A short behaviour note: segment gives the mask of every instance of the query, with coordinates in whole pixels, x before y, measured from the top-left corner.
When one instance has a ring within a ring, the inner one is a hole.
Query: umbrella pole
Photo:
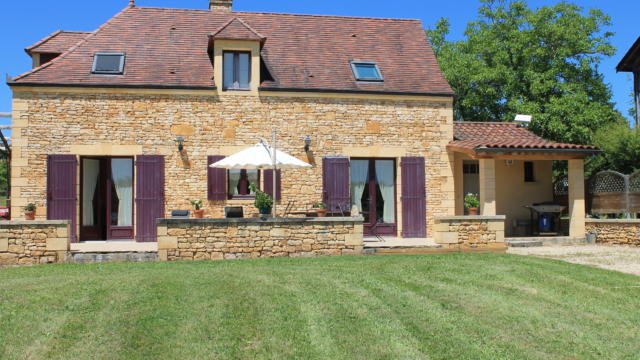
[[[276,143],[276,129],[274,126],[272,133],[272,138],[273,152],[272,157],[273,169],[272,190],[273,198],[272,217],[276,219],[276,201],[277,197],[276,190],[277,186],[276,185],[277,174]]]

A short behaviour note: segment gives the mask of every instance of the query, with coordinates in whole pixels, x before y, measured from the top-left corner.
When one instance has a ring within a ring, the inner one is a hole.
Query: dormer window
[[[94,55],[94,59],[92,71],[93,74],[99,74],[120,75],[124,73],[125,53],[97,53]]]
[[[251,76],[251,53],[242,51],[223,51],[223,90],[250,90]]]
[[[375,62],[351,62],[352,69],[355,77],[357,81],[382,82],[384,80],[378,66]]]

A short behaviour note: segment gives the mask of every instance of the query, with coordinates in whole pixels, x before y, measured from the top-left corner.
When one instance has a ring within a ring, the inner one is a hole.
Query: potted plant
[[[251,191],[255,194],[255,198],[254,205],[259,210],[260,216],[264,217],[270,215],[272,210],[273,202],[273,197],[258,189],[257,185],[255,183],[251,183],[250,186]]]
[[[190,200],[191,205],[194,207],[194,217],[197,218],[203,218],[204,213],[204,209],[202,209],[203,202],[201,201],[203,200]]]
[[[28,205],[24,207],[24,211],[25,219],[28,220],[35,220],[35,216],[36,206],[34,203],[29,203]]]
[[[327,206],[325,203],[321,202],[313,205],[313,207],[319,217],[326,217],[327,210]]]
[[[466,207],[468,211],[468,215],[473,216],[477,216],[478,214],[479,201],[477,195],[470,193],[465,195],[464,199],[464,203],[465,209]]]

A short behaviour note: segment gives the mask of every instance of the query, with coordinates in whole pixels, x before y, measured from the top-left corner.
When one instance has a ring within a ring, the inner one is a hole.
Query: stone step
[[[529,237],[511,238],[507,238],[506,241],[510,247],[529,247],[542,246],[565,245],[575,245],[586,244],[586,238],[581,238],[566,236],[552,236],[550,237]],[[515,245],[510,245],[513,243]]]
[[[158,256],[157,252],[78,252],[72,251],[68,253],[66,260],[67,263],[75,263],[79,264],[94,263],[129,262],[151,262],[158,261]]]
[[[514,241],[507,241],[507,246],[512,247],[540,247],[544,246],[544,242],[537,240],[518,240]]]
[[[503,253],[507,250],[506,246],[497,246],[481,248],[475,248],[459,247],[451,248],[450,247],[438,247],[424,247],[402,248],[372,248],[364,249],[363,254],[368,255],[416,255],[439,254],[462,253]]]

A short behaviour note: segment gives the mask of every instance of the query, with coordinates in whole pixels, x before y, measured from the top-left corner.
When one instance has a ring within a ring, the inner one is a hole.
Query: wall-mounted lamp
[[[178,144],[178,151],[181,152],[183,151],[184,147],[184,138],[182,137],[176,137],[175,140]]]
[[[304,140],[305,144],[304,148],[305,152],[309,152],[311,143],[312,143],[312,139],[308,136],[306,136]]]

